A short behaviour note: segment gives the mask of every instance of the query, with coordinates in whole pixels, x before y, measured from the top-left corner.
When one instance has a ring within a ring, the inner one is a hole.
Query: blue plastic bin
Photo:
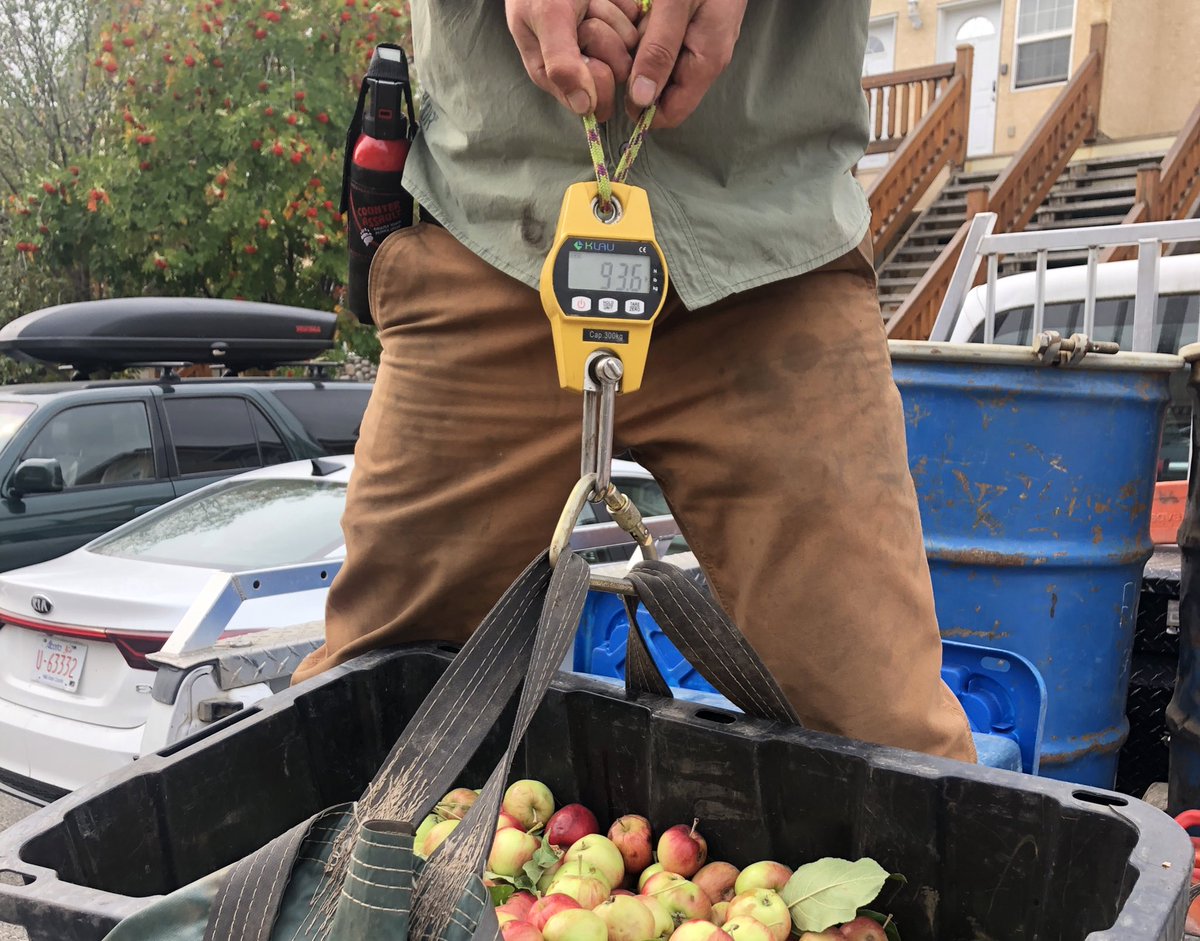
[[[962,703],[976,735],[980,764],[1037,774],[1046,708],[1046,688],[1039,673],[1024,657],[993,649],[944,640],[942,677]],[[624,679],[629,624],[622,601],[612,595],[593,591],[589,596],[575,641],[573,671],[613,680]],[[642,605],[638,607],[638,621],[653,657],[677,697],[731,709],[735,708],[690,666]]]

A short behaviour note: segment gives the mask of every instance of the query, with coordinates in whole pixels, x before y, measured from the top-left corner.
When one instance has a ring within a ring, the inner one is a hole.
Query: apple
[[[657,897],[641,895],[638,899],[654,917],[654,928],[651,939],[667,939],[675,927],[674,921],[664,905]]]
[[[435,814],[429,814],[418,827],[414,836],[414,849],[420,848],[431,829],[438,824],[442,820]]]
[[[867,916],[861,916],[841,926],[840,931],[841,936],[848,941],[887,941],[886,933],[881,925],[873,919]]]
[[[652,876],[664,871],[663,867],[661,863],[655,863],[646,867],[641,873],[638,879],[638,888],[640,892]]]
[[[525,891],[519,891],[513,893],[503,905],[497,907],[497,912],[508,911],[516,915],[519,920],[528,920],[529,913],[537,898],[532,893]]]
[[[544,941],[608,941],[608,927],[600,916],[589,910],[566,910],[553,915],[546,923],[543,933]]]
[[[676,925],[688,920],[700,920],[707,919],[711,912],[712,904],[708,897],[700,887],[686,880],[680,879],[674,882],[667,882],[664,877],[675,874],[661,873],[647,884],[647,894],[657,898],[666,908]]]
[[[497,909],[497,921],[502,928],[507,923],[520,920],[514,913]]]
[[[501,926],[501,933],[505,941],[543,941],[542,934],[529,922],[521,920],[513,920]]]
[[[618,849],[622,855],[626,872],[636,876],[653,863],[652,831],[649,821],[644,817],[637,815],[626,815],[617,819],[608,830],[607,837]]]
[[[686,878],[690,878],[705,864],[707,855],[707,845],[705,839],[696,830],[698,818],[690,828],[682,824],[671,827],[661,835],[657,848],[657,859],[667,871],[678,873]]]
[[[710,919],[715,924],[723,926],[728,919],[727,914],[729,903],[728,901],[720,901],[713,904],[712,910],[710,914]]]
[[[599,824],[594,814],[584,806],[578,803],[566,805],[551,816],[546,824],[545,836],[550,845],[566,849],[587,835],[599,833]]]
[[[719,927],[706,920],[688,920],[679,925],[670,936],[670,941],[731,941],[730,936]]]
[[[773,861],[760,861],[746,867],[736,879],[735,887],[735,896],[757,889],[766,889],[777,891],[785,886],[793,874],[793,870],[787,866]]]
[[[593,910],[606,924],[608,932],[608,941],[647,941],[652,938],[655,926],[654,916],[636,897],[612,896],[597,906]]]
[[[519,821],[522,830],[530,830],[543,826],[553,814],[555,808],[553,796],[544,783],[530,779],[522,779],[509,786],[505,793],[501,809]]]
[[[657,895],[670,886],[687,881],[677,874],[660,871],[649,876],[643,883],[639,895]]]
[[[735,941],[774,941],[773,935],[768,927],[750,916],[743,916],[724,923],[721,928]]]
[[[610,886],[600,877],[588,875],[574,875],[564,869],[552,881],[549,886],[550,893],[566,895],[576,900],[580,906],[590,910],[605,900],[610,895]]]
[[[501,811],[498,817],[496,830],[508,828],[524,829],[518,819],[510,814]]]
[[[428,831],[423,842],[419,848],[414,847],[415,854],[422,858],[427,859],[441,844],[458,825],[461,821],[453,819],[439,822]]]
[[[476,800],[478,796],[474,790],[467,788],[456,788],[445,795],[435,808],[436,814],[442,819],[462,819]]]
[[[734,890],[734,886],[739,876],[739,870],[727,862],[712,862],[704,866],[692,877],[691,881],[700,886],[714,903],[730,900],[737,894]]]
[[[532,905],[526,920],[527,920],[540,930],[544,930],[545,923],[555,914],[561,911],[582,908],[576,900],[568,896],[556,894],[549,894],[540,899]]]
[[[621,896],[638,897],[636,893],[623,888],[621,889],[616,889],[611,892],[613,897]]]
[[[736,896],[731,902],[726,916],[732,921],[745,916],[752,917],[766,925],[771,932],[775,941],[786,941],[792,927],[790,912],[786,904],[775,891],[758,889]]]
[[[805,932],[799,936],[799,941],[844,941],[845,936],[841,934],[839,930],[832,928],[819,933]]]
[[[512,878],[523,872],[524,865],[532,860],[534,854],[541,846],[540,840],[532,834],[513,828],[506,828],[496,832],[487,862],[487,870],[495,874]]]
[[[624,876],[624,863],[622,855],[615,845],[605,837],[594,833],[583,837],[571,845],[564,856],[567,872],[572,869],[571,864],[576,860],[583,860],[599,869],[611,888],[619,886]]]

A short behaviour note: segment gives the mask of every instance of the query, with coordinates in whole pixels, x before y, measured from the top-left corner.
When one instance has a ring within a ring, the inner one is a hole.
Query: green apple
[[[611,889],[619,886],[625,874],[623,857],[618,848],[606,837],[596,834],[591,834],[581,838],[571,845],[564,856],[567,871],[571,869],[571,863],[578,859],[591,864],[602,872]]]
[[[730,941],[729,935],[717,926],[706,920],[687,920],[678,926],[670,937],[670,941]]]
[[[658,873],[664,871],[662,864],[658,863],[654,863],[645,868],[641,873],[638,879],[638,889],[640,893],[649,879]]]
[[[440,821],[430,829],[420,847],[414,847],[415,854],[422,858],[428,859],[432,854],[459,824],[461,821],[455,819]]]
[[[761,861],[748,866],[737,876],[734,888],[734,895],[740,895],[756,889],[768,889],[777,892],[785,886],[793,874],[793,870],[787,866],[773,861]]]
[[[774,941],[774,937],[767,926],[753,918],[748,916],[743,916],[723,923],[722,928],[734,941]]]
[[[584,909],[560,911],[549,918],[542,931],[545,941],[608,941],[608,928],[603,919],[592,911]]]
[[[592,909],[606,924],[608,932],[608,941],[647,941],[654,937],[655,917],[636,896],[612,896]]]
[[[570,872],[574,867],[560,871],[548,886],[550,894],[562,894],[576,900],[582,908],[592,910],[610,895],[610,888],[602,878],[588,875],[575,875]]]
[[[506,828],[496,832],[487,862],[487,869],[493,873],[511,878],[523,872],[524,865],[532,860],[533,856],[540,847],[541,841],[533,835],[513,828]]]
[[[644,905],[654,918],[654,929],[650,939],[667,939],[675,927],[674,922],[666,908],[657,897],[640,895],[636,897]]]
[[[788,907],[781,897],[773,890],[757,889],[737,896],[731,901],[727,914],[728,919],[732,921],[742,917],[749,916],[763,923],[771,932],[775,941],[786,941],[791,931],[792,921]]]
[[[528,779],[522,779],[509,786],[504,796],[501,809],[518,820],[525,831],[543,827],[553,814],[555,809],[553,796],[548,787],[539,781]]]

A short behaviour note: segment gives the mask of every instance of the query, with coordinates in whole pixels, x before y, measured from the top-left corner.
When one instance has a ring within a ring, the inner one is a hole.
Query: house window
[[[1069,78],[1072,40],[1074,28],[1074,14],[1075,0],[1021,0],[1017,20],[1015,88],[1023,88],[1065,81]]]

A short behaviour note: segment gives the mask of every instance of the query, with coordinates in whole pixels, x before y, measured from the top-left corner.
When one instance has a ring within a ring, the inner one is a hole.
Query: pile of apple
[[[654,844],[650,821],[634,813],[618,818],[602,836],[597,816],[581,804],[570,804],[556,811],[552,793],[542,782],[521,779],[506,790],[484,878],[492,892],[504,941],[786,941],[797,936],[789,908],[779,893],[793,875],[793,869],[776,861],[758,861],[741,870],[727,862],[707,860],[707,842],[697,829],[699,821],[668,827]],[[460,787],[446,795],[415,833],[415,852],[426,859],[458,825],[479,792]],[[799,941],[889,941],[885,925],[866,915],[818,932],[798,932]]]

